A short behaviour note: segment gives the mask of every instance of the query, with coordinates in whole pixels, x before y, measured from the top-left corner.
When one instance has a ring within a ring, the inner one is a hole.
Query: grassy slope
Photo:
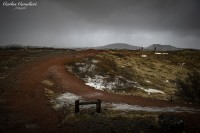
[[[168,96],[167,95],[172,95],[176,88],[176,86],[175,82],[176,78],[181,78],[181,79],[185,77],[189,71],[195,69],[199,71],[200,65],[199,61],[200,59],[200,53],[199,51],[195,51],[185,50],[186,51],[169,52],[165,55],[157,55],[153,52],[127,51],[111,51],[98,56],[110,58],[117,63],[117,65],[122,67],[125,69],[131,70],[134,73],[135,79],[138,82],[143,86],[150,88],[153,88],[164,91],[166,94],[168,94],[163,97],[161,96],[163,95],[157,95],[157,97],[162,98],[167,98]],[[141,55],[147,55],[147,57],[145,58],[141,57]],[[143,93],[137,93],[141,95]],[[149,81],[151,82],[146,82]]]
[[[195,69],[199,72],[200,64],[199,62],[200,58],[200,51],[189,50],[169,52],[166,54],[158,55],[153,52],[147,51],[138,51],[116,50],[104,52],[99,54],[94,57],[89,57],[90,60],[94,59],[101,61],[97,65],[97,69],[90,74],[88,71],[88,75],[93,74],[103,74],[103,75],[107,74],[113,76],[111,77],[117,76],[121,76],[138,83],[142,86],[146,88],[158,89],[166,93],[165,95],[157,93],[155,94],[151,94],[151,98],[168,99],[172,96],[174,97],[174,93],[176,90],[176,86],[175,82],[177,78],[183,79],[187,74],[189,72]],[[140,89],[132,88],[123,89],[118,89],[117,93],[126,92],[133,95],[138,95],[148,97],[147,93]],[[73,65],[78,62],[89,64],[90,62],[85,61],[85,59],[76,59],[69,64]],[[141,57],[141,55],[147,55],[147,57]],[[87,74],[87,73],[84,73],[83,76]],[[75,70],[78,71],[78,69]]]

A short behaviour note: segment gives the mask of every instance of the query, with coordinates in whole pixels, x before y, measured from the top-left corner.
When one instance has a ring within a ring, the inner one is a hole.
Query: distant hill
[[[20,49],[24,47],[25,46],[23,46],[19,44],[6,44],[8,45],[5,44],[1,46],[0,47],[2,49]]]
[[[114,44],[103,45],[105,46],[93,47],[84,47],[70,48],[73,49],[79,50],[92,49],[90,48],[100,50],[102,49],[103,50],[109,49],[122,50],[122,49],[127,50],[137,50],[141,49],[141,46],[136,46],[124,43],[112,43]],[[155,47],[156,49],[156,51],[171,51],[182,50],[186,48],[179,48],[169,45],[153,44],[147,47],[143,47],[143,49],[146,51],[154,51]],[[28,48],[52,48],[54,47],[40,46],[35,46],[29,45],[31,46],[25,46],[18,44],[1,44],[0,42],[0,49],[20,49],[25,47]]]
[[[131,44],[119,43],[116,43],[107,45],[103,46],[93,48],[95,49],[120,49],[133,50],[137,50],[141,48],[142,47],[137,46],[129,45]],[[153,44],[147,47],[144,47],[144,51],[145,50],[153,51],[156,47],[156,51],[173,51],[180,50],[182,49],[169,45]]]
[[[115,44],[104,45],[106,46],[95,47],[95,49],[121,49],[132,50],[136,50],[140,48],[140,47],[127,44],[123,43],[113,43]]]
[[[182,49],[169,45],[165,45],[157,44],[153,44],[149,46],[144,48],[146,50],[154,50],[156,47],[156,51],[173,51],[180,50]]]

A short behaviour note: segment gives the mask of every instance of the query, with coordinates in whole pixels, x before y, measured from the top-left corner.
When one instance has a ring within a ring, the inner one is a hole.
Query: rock
[[[54,92],[52,90],[45,88],[44,90],[45,96],[49,97],[50,98],[54,96]]]
[[[159,117],[159,125],[161,132],[176,132],[176,133],[180,132],[182,133],[184,130],[184,124],[183,120],[179,119],[179,118],[172,114],[160,114]]]
[[[43,79],[42,84],[50,86],[53,86],[54,84],[54,83],[48,80],[44,80]]]

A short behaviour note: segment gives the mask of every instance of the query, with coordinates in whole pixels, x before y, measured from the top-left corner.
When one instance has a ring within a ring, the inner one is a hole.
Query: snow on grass
[[[155,52],[156,55],[161,55],[163,53]]]
[[[66,108],[71,109],[69,108],[73,109],[75,105],[75,101],[78,100],[83,101],[81,102],[85,101],[82,97],[82,96],[78,96],[72,93],[67,92],[65,93],[60,95],[50,101],[53,104],[53,108],[56,110],[60,110],[60,109],[68,107]],[[94,97],[104,95],[102,94],[97,92],[95,93],[90,93],[83,96],[89,97]],[[94,105],[88,105],[86,106],[80,105],[81,108],[93,108],[96,106]]]
[[[178,107],[180,106],[172,107],[144,107],[137,105],[131,105],[123,103],[104,103],[103,101],[102,106],[102,108],[122,111],[139,111],[156,112],[187,112],[191,113],[200,112],[200,109],[195,109],[184,107]],[[72,110],[74,109],[75,101],[75,100],[79,100],[84,101],[86,100],[84,99],[80,96],[74,95],[76,94],[66,92],[66,93],[60,95],[53,100],[52,99],[53,107],[53,108],[57,110],[67,107],[72,109]],[[95,105],[83,105],[79,107],[82,108],[87,109],[94,108],[95,108]],[[87,96],[99,96],[104,94],[98,93],[91,93],[89,94],[84,95]]]
[[[137,88],[141,89],[146,92],[150,94],[151,93],[158,93],[165,94],[165,93],[159,90],[154,89],[150,88],[145,88],[141,86],[140,85],[139,83],[129,80],[121,76],[116,76],[112,78],[108,75],[107,76],[97,75],[91,74],[95,71],[96,65],[99,61],[100,60],[94,60],[96,59],[91,60],[85,59],[86,63],[82,63],[76,62],[75,64],[78,69],[79,72],[77,72],[85,75],[81,77],[85,82],[86,85],[93,87],[96,89],[101,90],[106,90],[110,92],[116,92],[118,88],[119,89],[121,90],[129,88]],[[149,83],[153,83],[151,81],[147,80],[145,80],[145,82]],[[69,71],[71,71],[73,70],[68,68]],[[145,57],[147,56],[145,55],[141,55]],[[87,73],[91,73],[89,74],[87,76]],[[120,66],[123,67],[124,69],[124,66]],[[91,76],[92,75],[94,76]]]
[[[179,65],[183,66],[187,63],[182,63]]]
[[[114,82],[106,82],[106,80],[104,80],[108,77],[104,77],[99,75],[95,75],[95,77],[94,78],[90,78],[90,77],[85,78],[86,83],[85,84],[89,86],[96,88],[94,89],[104,90],[106,88],[110,90],[115,87],[116,83]]]
[[[156,89],[146,88],[143,87],[139,85],[137,88],[141,89],[146,92],[150,94],[151,93],[157,93],[166,94],[164,92]]]
[[[166,94],[162,91],[158,90],[149,88],[150,89],[142,89],[145,91],[149,93],[157,93]]]
[[[112,81],[108,81],[106,80],[110,77],[104,77],[99,75],[95,75],[95,77],[94,78],[88,77],[84,79],[86,83],[85,84],[89,86],[94,87],[96,89],[102,90],[109,89],[107,90],[112,90],[116,88],[116,86],[120,86],[122,88],[128,85],[132,86],[138,83],[136,82],[134,82],[126,79],[121,76],[116,76],[114,80]],[[125,81],[126,82],[121,82],[121,80]]]
[[[75,100],[82,99],[82,97],[80,96],[74,95],[76,94],[66,92],[66,93],[60,95],[52,101],[50,101],[54,103],[54,104],[53,108],[57,110],[62,108],[65,107],[69,107],[73,105],[74,105],[75,101]]]
[[[99,61],[94,59],[92,60],[88,60],[88,58],[85,59],[86,63],[82,62],[77,62],[75,63],[75,67],[77,67],[79,72],[81,73],[92,72],[95,70],[96,66],[95,67],[96,63],[100,62]],[[72,66],[67,66],[66,64],[66,67],[70,73],[74,73],[73,72]]]
[[[104,83],[104,78],[106,77],[95,75],[95,77],[94,78],[90,78],[90,77],[85,78],[86,83],[85,84],[89,86],[94,87],[96,89],[102,90],[106,88],[106,87]],[[111,88],[110,86],[109,89]]]
[[[95,67],[95,65],[93,64],[77,63],[76,62],[76,66],[78,66],[79,71],[83,73],[84,72],[88,72],[86,71],[90,72],[94,71]]]
[[[150,83],[152,82],[148,80],[144,80],[146,81],[145,82]]]
[[[197,110],[195,109],[184,107],[178,107],[180,106],[172,107],[144,107],[137,105],[132,105],[121,103],[117,104],[115,103],[111,103],[113,104],[109,105],[111,108],[111,109],[115,110],[128,111],[140,111],[155,112],[187,112],[191,113],[200,112],[200,111],[198,108]],[[108,103],[107,105],[108,107]]]
[[[167,55],[169,54],[167,53],[165,53],[155,52],[156,55],[162,55],[160,54]]]
[[[94,64],[98,63],[100,61],[93,59],[91,62]]]
[[[167,55],[169,53],[163,53],[161,54]]]
[[[115,89],[116,85],[119,85],[123,87],[124,84],[123,83],[119,83],[119,79],[121,78],[122,79],[124,78],[120,76],[116,77],[116,79],[112,82],[107,82],[106,79],[108,77],[98,76],[100,75],[95,75],[95,77],[94,78],[90,78],[90,77],[85,78],[86,83],[85,84],[89,86],[94,87],[96,89],[101,90],[108,89],[110,90]],[[137,82],[133,82],[133,81],[126,80],[126,82],[134,85],[134,87],[141,89],[146,92],[149,93],[156,93],[165,94],[164,92],[156,89],[149,88],[145,88],[139,85],[138,84]],[[150,83],[150,81],[146,80],[146,82]]]

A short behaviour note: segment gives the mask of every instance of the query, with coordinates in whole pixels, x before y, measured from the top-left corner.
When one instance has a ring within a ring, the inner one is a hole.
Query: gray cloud
[[[135,45],[147,46],[153,43],[157,43],[174,45],[180,47],[190,47],[199,48],[200,38],[200,0],[62,0],[58,1],[54,0],[32,0],[32,2],[37,1],[39,6],[22,11],[13,11],[12,9],[5,7],[0,7],[0,17],[3,18],[0,24],[0,41],[3,42],[29,43],[41,45],[74,46],[88,46],[105,45],[111,43],[120,42],[129,43]]]

